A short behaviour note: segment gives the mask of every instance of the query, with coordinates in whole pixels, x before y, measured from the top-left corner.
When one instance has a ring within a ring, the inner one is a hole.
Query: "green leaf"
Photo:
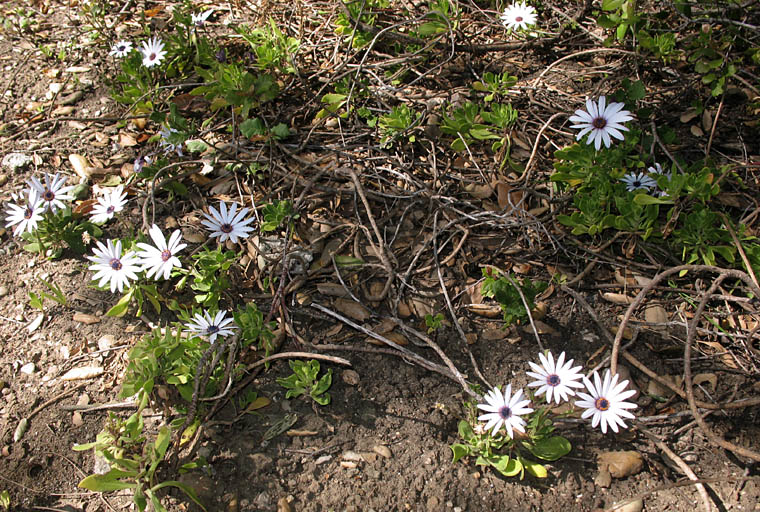
[[[122,473],[112,469],[112,470],[107,473],[102,475],[98,474],[91,475],[82,480],[77,486],[95,492],[103,492],[127,489],[133,489],[138,485],[134,482],[124,482],[119,480],[120,477],[115,475],[114,473]]]
[[[507,477],[515,476],[523,471],[523,467],[519,460],[510,457],[506,455],[502,456],[494,457],[488,462],[502,474]]]
[[[567,454],[571,451],[572,447],[571,443],[565,438],[561,436],[554,436],[541,439],[529,447],[530,452],[535,456],[543,460],[552,461],[556,460]]]
[[[186,140],[185,145],[186,149],[191,153],[202,153],[208,149],[208,145],[204,141],[196,139]]]
[[[663,204],[672,204],[674,203],[673,199],[656,197],[645,193],[637,193],[634,197],[633,201],[638,205],[642,205]]]
[[[603,0],[602,3],[602,9],[606,11],[612,11],[617,9],[621,7],[622,5],[626,0]]]
[[[130,288],[130,290],[122,296],[122,297],[106,314],[107,316],[116,317],[121,317],[125,315],[128,309],[130,303],[134,294],[135,288]]]
[[[473,431],[472,427],[469,422],[465,420],[461,420],[458,425],[458,432],[460,437],[465,440],[468,441],[474,437],[475,437],[474,431]]]
[[[525,459],[520,456],[520,462],[527,472],[534,476],[538,478],[546,478],[548,474],[546,468],[542,464]]]
[[[450,447],[453,453],[453,458],[452,463],[455,463],[462,458],[470,454],[470,450],[469,446],[462,444],[454,444]]]

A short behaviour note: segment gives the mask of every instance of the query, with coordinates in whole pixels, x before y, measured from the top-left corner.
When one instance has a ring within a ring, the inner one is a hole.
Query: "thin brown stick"
[[[730,276],[726,274],[721,274],[716,278],[699,303],[694,315],[687,328],[687,337],[684,352],[684,382],[688,403],[695,420],[704,433],[712,443],[716,444],[734,453],[751,459],[760,463],[760,453],[727,441],[713,432],[697,409],[697,404],[695,400],[693,388],[693,380],[691,372],[691,354],[693,341],[696,336],[696,327],[701,318],[707,303],[710,299],[714,291],[719,287],[721,282]],[[745,273],[746,282],[751,282],[748,277]]]
[[[669,448],[661,439],[648,429],[638,424],[634,427],[644,434],[669,458],[679,467],[686,477],[693,481],[700,495],[705,512],[711,512],[712,508],[711,501],[703,484],[698,482],[698,477],[691,469],[684,460]]]

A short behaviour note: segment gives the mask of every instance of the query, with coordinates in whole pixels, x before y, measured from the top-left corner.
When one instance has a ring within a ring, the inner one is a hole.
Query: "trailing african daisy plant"
[[[569,453],[573,447],[567,439],[556,434],[552,418],[556,407],[576,396],[574,406],[582,410],[581,419],[591,418],[591,427],[599,426],[605,435],[610,428],[614,433],[627,426],[624,420],[635,418],[629,410],[635,408],[636,404],[624,401],[636,392],[626,389],[628,381],[618,382],[618,376],[606,371],[602,379],[595,370],[592,381],[581,374],[582,366],[573,366],[573,359],[567,360],[563,351],[557,359],[549,352],[539,355],[540,365],[529,361],[532,370],[525,373],[534,380],[528,384],[528,388],[537,388],[534,398],[529,390],[527,396],[522,389],[513,390],[511,383],[504,388],[495,387],[486,393],[483,404],[467,403],[468,418],[459,422],[458,431],[464,442],[452,445],[453,463],[465,457],[475,457],[476,465],[491,466],[504,476],[518,476],[522,479],[526,473],[542,479],[549,474],[543,461],[554,461]],[[547,404],[533,406],[542,394]]]
[[[602,96],[597,100],[586,99],[586,109],[579,109],[569,119],[572,128],[578,129],[577,143],[555,152],[555,173],[550,177],[558,189],[572,194],[572,210],[567,214],[558,215],[558,220],[576,235],[600,235],[604,230],[612,229],[667,245],[687,263],[722,264],[734,265],[736,258],[736,247],[724,225],[727,221],[713,200],[720,191],[719,178],[729,174],[729,166],[717,168],[708,159],[690,164],[679,159],[670,163],[658,162],[644,152],[653,147],[653,134],[640,131],[634,124],[635,117],[622,102],[613,102]],[[618,94],[632,104],[644,96],[644,86],[639,82],[624,81],[624,91]],[[755,255],[755,248],[760,248],[753,238],[745,235],[743,225],[732,225],[746,251]],[[668,130],[657,135],[667,142],[674,142],[675,135]],[[750,264],[760,267],[760,259],[754,255]]]

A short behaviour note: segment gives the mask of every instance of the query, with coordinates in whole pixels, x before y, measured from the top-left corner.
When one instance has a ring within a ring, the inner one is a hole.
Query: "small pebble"
[[[27,375],[30,375],[34,373],[36,368],[34,363],[27,363],[21,367],[19,371]]]
[[[389,448],[385,446],[381,445],[376,445],[373,447],[373,451],[379,455],[385,458],[390,458],[392,454]]]
[[[8,294],[8,287],[4,285],[0,285],[0,297],[3,297]]]

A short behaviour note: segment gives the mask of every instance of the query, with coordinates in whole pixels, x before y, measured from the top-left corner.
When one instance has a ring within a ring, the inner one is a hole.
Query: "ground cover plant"
[[[503,508],[533,510],[749,509],[760,497],[757,479],[760,341],[757,146],[760,105],[760,7],[755,2],[499,1],[179,2],[48,1],[2,6],[0,44],[7,56],[2,96],[3,281],[0,290],[5,346],[0,362],[1,506],[12,510],[313,510],[478,510]]]

